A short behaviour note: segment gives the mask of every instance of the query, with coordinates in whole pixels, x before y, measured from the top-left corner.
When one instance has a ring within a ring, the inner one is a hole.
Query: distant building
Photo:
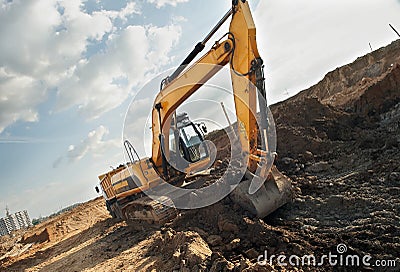
[[[27,228],[31,226],[32,226],[32,224],[27,211],[20,211],[13,214],[10,214],[7,209],[6,217],[0,219],[0,236],[6,235],[11,233],[12,231]]]

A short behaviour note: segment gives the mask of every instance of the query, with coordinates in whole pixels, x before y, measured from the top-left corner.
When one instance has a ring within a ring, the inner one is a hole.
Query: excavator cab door
[[[169,137],[169,144],[170,164],[177,169],[185,169],[192,165],[209,158],[209,151],[207,146],[204,142],[204,136],[203,131],[207,129],[204,124],[197,124],[190,121],[186,113],[183,113],[174,118],[171,125]]]
[[[208,156],[207,148],[203,148],[203,145],[204,139],[199,130],[195,124],[191,123],[191,124],[184,127],[180,129],[180,149],[185,158],[188,162],[193,163],[205,158]]]

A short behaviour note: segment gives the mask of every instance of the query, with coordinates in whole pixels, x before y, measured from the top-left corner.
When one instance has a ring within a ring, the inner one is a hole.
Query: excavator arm
[[[189,61],[195,57],[195,53],[200,52],[205,42],[199,43],[194,50],[177,70],[167,81],[155,100],[152,112],[152,133],[153,138],[152,159],[156,167],[163,169],[164,177],[168,176],[166,172],[166,157],[164,153],[168,151],[167,141],[170,119],[173,112],[186,100],[219,71],[225,65],[230,64],[235,105],[239,129],[239,137],[243,152],[250,154],[249,170],[255,171],[258,162],[257,137],[258,132],[256,118],[257,88],[255,87],[257,83],[256,70],[262,68],[262,61],[258,52],[256,40],[256,29],[248,3],[248,1],[234,1],[232,8],[223,18],[205,39],[206,42],[227,19],[232,15],[228,37],[225,41],[216,43],[208,52],[191,66],[184,71]]]

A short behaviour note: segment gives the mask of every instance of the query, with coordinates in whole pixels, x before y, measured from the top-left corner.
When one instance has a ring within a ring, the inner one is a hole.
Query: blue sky
[[[158,74],[178,64],[197,42],[201,40],[230,7],[230,1],[192,0],[140,0],[136,1],[94,0],[32,0],[16,1],[2,0],[0,7],[0,136],[0,213],[8,205],[12,211],[27,209],[32,217],[49,214],[63,207],[95,197],[94,187],[97,183],[97,175],[124,161],[121,140],[125,114],[133,97],[143,85]],[[370,51],[369,44],[375,49],[388,44],[397,38],[388,23],[400,30],[400,0],[360,0],[348,1],[288,0],[270,1],[250,1],[257,28],[259,48],[266,64],[268,96],[270,104],[281,100],[318,82],[327,72],[352,61]]]

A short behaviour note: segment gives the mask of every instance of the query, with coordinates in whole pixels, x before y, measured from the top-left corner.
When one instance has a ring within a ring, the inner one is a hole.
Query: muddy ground
[[[278,133],[278,168],[292,180],[295,199],[266,218],[257,219],[227,198],[212,206],[197,210],[185,211],[173,222],[160,229],[148,229],[136,230],[122,222],[117,222],[109,216],[101,198],[83,204],[71,211],[56,217],[24,233],[18,233],[13,237],[1,237],[0,242],[0,271],[400,271],[400,59],[400,41],[387,46],[330,73],[317,85],[283,102],[272,106]],[[215,132],[212,136],[218,148],[218,166],[210,178],[217,178],[226,162],[229,152],[225,134]],[[290,255],[315,255],[317,264],[299,261],[294,258],[289,262]],[[322,255],[337,255],[337,264],[332,266],[326,258],[320,267]],[[360,265],[351,262],[348,255],[360,257]],[[257,263],[257,259],[264,261],[259,255],[267,255],[268,262]],[[371,256],[364,264],[361,258]],[[285,255],[286,259],[278,259],[277,255]]]

